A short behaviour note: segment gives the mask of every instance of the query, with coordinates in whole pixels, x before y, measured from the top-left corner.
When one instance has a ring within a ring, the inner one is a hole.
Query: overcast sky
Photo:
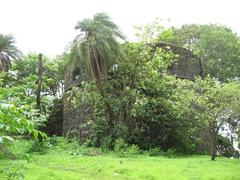
[[[42,53],[52,57],[63,52],[69,42],[71,42],[77,33],[74,29],[77,22],[85,18],[91,17],[98,12],[105,12],[110,15],[112,19],[122,30],[129,40],[134,40],[134,30],[131,26],[138,24],[144,24],[152,21],[157,17],[171,20],[168,25],[173,26],[178,26],[189,23],[217,23],[227,25],[240,35],[240,0],[0,0],[0,33],[11,33],[16,39],[17,45],[24,53],[33,52]]]

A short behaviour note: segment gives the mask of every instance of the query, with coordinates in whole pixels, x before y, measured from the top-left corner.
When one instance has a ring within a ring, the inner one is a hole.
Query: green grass
[[[14,177],[23,177],[27,180],[72,180],[95,179],[145,179],[149,180],[154,179],[189,179],[193,180],[200,179],[224,179],[228,180],[235,179],[240,179],[240,159],[218,158],[214,161],[210,161],[210,156],[178,156],[173,158],[161,157],[151,157],[146,154],[138,155],[134,155],[129,158],[121,158],[113,153],[99,153],[99,150],[82,148],[71,144],[69,145],[63,143],[61,146],[51,148],[46,155],[32,154],[31,155],[29,164],[26,160],[14,160],[0,159],[0,179],[6,179],[11,176],[14,180]],[[83,155],[81,154],[91,154],[91,156]],[[22,151],[24,147],[20,147],[20,151]],[[76,155],[70,155],[72,154],[78,154]]]

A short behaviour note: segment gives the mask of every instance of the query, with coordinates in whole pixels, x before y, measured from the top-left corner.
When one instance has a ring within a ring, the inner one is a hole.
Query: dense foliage
[[[203,25],[191,24],[189,25],[185,25],[180,28],[176,28],[172,30],[173,37],[169,38],[165,38],[165,41],[175,44],[178,46],[184,47],[194,52],[198,56],[202,58],[204,67],[204,72],[206,76],[209,75],[213,78],[216,78],[221,81],[225,82],[235,78],[239,78],[240,66],[240,43],[238,35],[229,28],[221,25],[209,24],[211,25]]]
[[[186,153],[211,153],[214,160],[217,150],[218,134],[220,129],[229,127],[232,133],[237,132],[239,124],[239,82],[237,81],[222,84],[219,80],[225,81],[237,78],[238,74],[230,74],[226,68],[219,64],[218,57],[211,55],[217,51],[210,41],[206,42],[208,38],[207,35],[213,33],[212,38],[218,39],[220,29],[223,34],[221,37],[223,47],[220,51],[226,55],[223,58],[230,63],[238,62],[237,57],[228,58],[228,48],[224,47],[231,45],[224,41],[231,40],[234,47],[238,46],[238,37],[226,28],[221,26],[214,25],[204,26],[196,26],[192,33],[197,33],[202,30],[201,40],[190,40],[196,38],[186,32],[183,37],[180,30],[164,30],[163,27],[155,24],[150,24],[142,28],[138,27],[142,34],[137,34],[142,39],[141,43],[124,43],[123,48],[124,56],[109,67],[108,72],[108,78],[101,81],[101,88],[99,88],[98,81],[82,82],[80,87],[73,88],[70,96],[76,108],[89,107],[91,110],[85,124],[91,124],[89,136],[89,144],[111,148],[121,139],[128,144],[134,144],[143,149],[148,149],[159,148],[163,150],[175,149],[179,152]],[[204,69],[205,75],[210,74],[205,80],[197,79],[194,81],[178,79],[168,74],[168,69],[171,64],[176,61],[178,55],[168,50],[154,47],[150,44],[155,43],[165,41],[176,46],[187,48],[199,57],[204,58]],[[112,123],[110,125],[105,113],[111,114]],[[212,68],[219,67],[224,71],[217,70],[217,75]],[[230,68],[230,66],[226,65],[230,69],[231,73],[236,71]],[[236,64],[233,68],[239,68]],[[212,66],[208,65],[213,62]],[[229,39],[229,36],[234,37]],[[204,30],[210,31],[209,33]]]
[[[173,148],[182,153],[191,153],[195,152],[203,153],[207,152],[211,148],[216,149],[216,139],[219,129],[226,125],[230,125],[233,129],[237,127],[239,114],[239,89],[239,83],[235,82],[223,84],[208,78],[204,80],[199,79],[194,82],[193,81],[177,79],[167,74],[167,68],[174,59],[174,54],[165,51],[159,48],[152,55],[151,48],[142,44],[129,44],[124,46],[124,50],[126,54],[126,59],[118,62],[118,66],[112,69],[109,73],[109,79],[104,82],[104,88],[105,96],[101,96],[94,82],[83,82],[81,88],[74,88],[72,92],[73,101],[76,107],[92,107],[92,112],[90,120],[92,124],[90,144],[97,145],[112,146],[109,139],[116,139],[121,138],[126,142],[130,144],[135,144],[144,149],[160,148],[163,150]],[[114,119],[114,134],[108,134],[108,125],[105,114],[107,108],[103,102],[107,101],[111,106]],[[207,147],[202,147],[203,143]],[[207,141],[208,137],[212,140]]]
[[[25,88],[29,88],[31,84],[27,84],[20,86],[15,87],[8,81],[9,84],[4,86],[4,82],[1,76],[0,83],[1,83],[0,92],[0,147],[5,146],[14,141],[13,135],[26,134],[26,133],[31,134],[36,138],[37,138],[39,134],[44,138],[45,134],[37,130],[36,129],[41,122],[46,120],[45,116],[40,114],[32,107],[32,103],[33,99],[25,94],[26,93]],[[12,77],[6,77],[8,75],[1,74],[6,78],[14,78]]]
[[[100,146],[104,149],[112,149],[122,155],[126,152],[137,153],[141,150],[148,150],[152,156],[163,154],[172,155],[176,153],[188,154],[193,153],[211,153],[213,160],[218,150],[219,154],[230,156],[234,154],[233,143],[221,134],[221,129],[229,129],[233,135],[239,134],[240,106],[240,91],[239,74],[240,60],[239,37],[228,28],[217,25],[187,25],[180,28],[170,29],[165,29],[158,24],[153,23],[143,27],[137,27],[140,41],[135,43],[123,42],[124,37],[118,28],[105,13],[98,13],[91,19],[85,19],[77,23],[76,28],[80,34],[75,38],[68,51],[53,59],[43,56],[40,64],[40,58],[35,54],[24,55],[17,61],[10,62],[13,58],[20,58],[20,53],[14,45],[13,36],[0,36],[0,146],[5,147],[19,134],[25,135],[30,134],[39,139],[32,147],[39,150],[45,147],[42,137],[46,135],[39,130],[45,130],[49,127],[42,128],[45,124],[49,126],[59,121],[50,122],[54,112],[54,102],[69,101],[84,114],[82,124],[78,124],[80,130],[87,129],[87,135],[83,139],[80,132],[75,133],[76,138],[89,146]],[[163,42],[172,46],[189,49],[190,53],[202,60],[205,77],[195,77],[195,79],[180,79],[168,72],[173,63],[177,63],[179,55],[172,51],[170,47],[161,48],[154,45]],[[64,85],[71,83],[63,74],[76,73],[73,81],[80,81],[78,85],[66,90]],[[66,136],[71,137],[69,131]]]
[[[41,132],[39,130],[47,120],[53,101],[57,96],[61,96],[62,92],[60,88],[62,84],[61,66],[61,60],[52,61],[46,58],[44,60],[44,66],[43,85],[41,91],[42,96],[41,99],[41,107],[42,111],[40,113],[36,108],[36,97],[35,95],[36,91],[37,71],[36,73],[38,57],[36,54],[29,54],[24,56],[19,60],[13,63],[11,71],[5,72],[0,73],[0,143],[1,149],[8,145],[14,141],[14,136],[21,134],[24,135],[31,134],[36,139],[37,137],[44,138],[46,137],[45,133]]]

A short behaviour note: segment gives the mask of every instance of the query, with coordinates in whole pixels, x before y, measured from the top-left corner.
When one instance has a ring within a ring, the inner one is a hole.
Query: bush
[[[48,138],[49,142],[52,146],[55,146],[59,144],[59,141],[61,141],[61,138],[56,136],[53,136]]]
[[[163,155],[163,152],[159,149],[161,148],[152,148],[148,151],[148,155],[151,156],[159,156]]]
[[[114,146],[114,151],[117,152],[121,152],[126,150],[127,146],[128,146],[122,138],[120,138],[116,140]]]
[[[168,149],[166,152],[160,150],[160,148],[153,148],[149,150],[148,153],[149,156],[163,156],[172,157],[176,156],[176,150],[173,148]]]
[[[234,148],[230,140],[226,137],[224,137],[220,135],[218,135],[218,141],[217,150],[221,156],[230,157],[234,155]]]
[[[132,156],[140,153],[140,150],[138,146],[133,144],[134,145],[129,145],[126,143],[125,142],[122,138],[120,138],[116,140],[114,146],[114,150],[118,156],[123,157],[132,157]]]
[[[111,136],[109,136],[105,137],[102,141],[102,143],[96,143],[96,142],[100,140],[100,138],[94,143],[97,144],[101,145],[102,151],[110,150],[111,149],[115,149],[115,143],[113,146],[113,141]],[[97,147],[100,147],[98,146],[94,145]],[[98,139],[97,137],[96,139]]]
[[[0,159],[3,158],[12,159],[16,159],[16,156],[8,149],[10,148],[6,148],[8,147],[2,146],[0,144]]]
[[[6,179],[20,180],[24,180],[24,171],[25,167],[23,163],[18,164],[14,162],[12,163],[8,166],[7,165],[4,169],[0,170],[0,173],[5,175],[7,176]]]
[[[165,156],[170,157],[174,157],[178,154],[176,154],[176,149],[173,148],[169,148],[164,154]]]
[[[140,153],[140,150],[138,146],[133,144],[133,145],[127,147],[126,150],[126,154],[131,155],[135,155]]]
[[[46,154],[49,148],[52,147],[51,142],[50,144],[49,139],[45,139],[47,140],[34,140],[31,146],[28,151],[28,153],[36,152],[37,153],[42,154],[40,155]]]

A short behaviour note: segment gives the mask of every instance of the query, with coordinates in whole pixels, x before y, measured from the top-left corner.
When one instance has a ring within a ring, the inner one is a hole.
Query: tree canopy
[[[208,73],[211,77],[216,78],[220,80],[225,82],[235,78],[239,78],[240,74],[239,75],[240,69],[240,43],[239,36],[235,33],[229,28],[225,26],[213,24],[205,25],[189,24],[191,25],[185,25],[180,28],[173,28],[173,35],[168,41],[179,46],[184,47],[194,52],[193,53],[202,58],[204,67],[204,72],[207,77]]]
[[[75,29],[80,31],[80,33],[75,39],[73,43],[73,48],[72,50],[75,56],[77,61],[81,61],[85,64],[90,75],[93,79],[98,80],[102,80],[106,78],[108,70],[108,68],[115,63],[120,53],[121,55],[121,47],[117,38],[124,39],[124,37],[117,26],[111,20],[109,16],[103,13],[99,13],[94,15],[93,19],[85,19],[77,23]]]

